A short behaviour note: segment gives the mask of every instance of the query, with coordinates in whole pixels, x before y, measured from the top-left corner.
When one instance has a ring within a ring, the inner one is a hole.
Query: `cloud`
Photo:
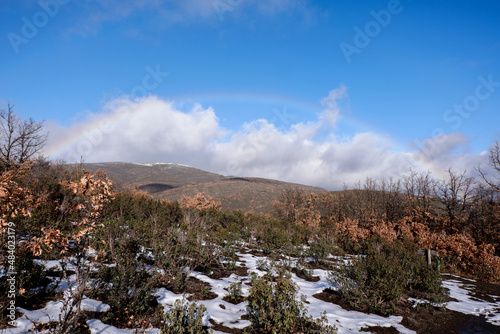
[[[459,132],[457,132],[450,134],[441,134],[433,136],[425,140],[424,144],[417,154],[423,159],[428,161],[432,161],[445,155],[455,150],[468,142],[468,138]]]
[[[329,92],[323,103],[324,110],[315,121],[305,123],[301,122],[278,128],[270,120],[260,119],[242,125],[239,129],[229,130],[222,127],[214,110],[197,104],[181,110],[174,102],[153,96],[137,99],[121,98],[110,101],[100,113],[90,114],[85,120],[68,127],[47,122],[51,134],[45,154],[52,158],[62,158],[69,162],[78,161],[82,155],[87,162],[119,161],[132,162],[169,162],[180,163],[227,175],[262,177],[319,186],[329,189],[339,189],[345,184],[351,185],[368,177],[376,179],[399,178],[410,169],[429,168],[438,174],[451,166],[457,170],[471,169],[487,159],[486,155],[475,155],[466,150],[468,138],[458,133],[430,138],[419,152],[399,152],[394,150],[395,146],[391,139],[372,132],[367,132],[341,137],[332,132],[326,138],[317,135],[340,117],[343,110],[338,106],[348,98],[345,86]]]
[[[218,22],[229,16],[248,12],[256,13],[269,16],[289,12],[296,12],[306,17],[310,16],[313,9],[309,10],[308,1],[304,0],[187,0],[180,1],[163,0],[88,0],[77,3],[79,18],[75,26],[67,31],[68,36],[74,33],[82,35],[93,34],[98,32],[103,24],[110,22],[120,22],[139,14],[149,14],[149,27],[161,28],[180,23],[198,23],[204,21]],[[127,36],[135,36],[140,32],[132,28],[124,31]]]
[[[450,168],[454,171],[466,171],[469,176],[477,176],[476,168],[480,165],[483,166],[488,164],[487,152],[482,152],[479,154],[471,153],[468,148],[469,138],[458,132],[448,134],[440,134],[427,138],[421,148],[413,156],[414,160],[417,161],[422,165],[433,171],[435,176],[443,178],[447,175],[446,171]]]
[[[321,103],[324,108],[324,110],[320,117],[320,120],[330,127],[334,127],[340,113],[340,109],[339,102],[345,100],[347,96],[347,87],[342,84],[339,88],[331,90],[328,96],[321,101]]]
[[[102,114],[92,114],[81,124],[75,124],[68,129],[52,123],[48,124],[49,130],[52,134],[47,152],[56,156],[73,162],[83,155],[86,161],[169,161],[180,162],[187,159],[190,163],[197,164],[200,156],[195,154],[201,153],[211,141],[216,140],[226,132],[220,127],[217,118],[212,108],[204,109],[200,105],[195,105],[186,112],[178,110],[173,106],[173,102],[151,96],[146,98],[131,100],[124,98],[111,101],[105,108],[106,112]],[[61,143],[66,143],[64,149],[60,149]]]
[[[161,6],[161,0],[128,0],[124,1],[112,0],[85,0],[87,1],[77,2],[72,4],[77,12],[78,14],[75,25],[67,31],[68,36],[74,33],[84,35],[96,33],[105,22],[117,22],[125,19],[137,13],[142,13],[148,10],[153,11]]]
[[[279,132],[272,128],[265,134],[262,129],[243,136],[239,134],[234,136],[231,140],[220,147],[216,155],[217,159],[213,164],[216,169],[220,171],[225,167],[222,163],[226,162],[227,169],[231,174],[267,177],[307,184],[316,185],[331,189],[341,187],[345,183],[352,184],[369,176],[380,178],[398,174],[403,167],[405,171],[409,166],[401,163],[405,161],[404,157],[392,152],[387,142],[378,136],[370,133],[358,134],[351,138],[340,141],[335,138],[320,142],[314,141],[301,127],[297,127],[287,132]]]

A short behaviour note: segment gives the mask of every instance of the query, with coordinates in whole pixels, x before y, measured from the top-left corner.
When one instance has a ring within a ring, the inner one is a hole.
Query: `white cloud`
[[[434,171],[443,171],[450,167],[470,170],[488,158],[484,155],[475,155],[466,151],[467,138],[460,134],[443,135],[427,140],[434,145],[417,153],[405,152],[396,152],[390,139],[372,132],[358,133],[349,137],[338,137],[333,133],[325,139],[318,139],[318,133],[324,129],[326,120],[334,122],[343,110],[338,106],[342,99],[347,99],[346,88],[342,86],[338,89],[331,91],[324,103],[325,110],[314,122],[293,124],[287,128],[278,128],[268,120],[261,119],[245,124],[239,129],[229,131],[221,126],[214,110],[196,104],[187,110],[179,110],[172,101],[163,100],[154,96],[132,100],[125,98],[110,101],[101,113],[91,115],[83,122],[67,127],[47,122],[51,134],[46,152],[50,158],[62,158],[72,163],[84,155],[85,161],[171,162],[187,164],[206,170],[228,175],[263,177],[320,186],[330,189],[340,189],[344,183],[351,185],[368,177],[379,179],[392,177],[398,178],[410,169],[429,168]]]
[[[347,87],[342,84],[339,88],[331,90],[328,96],[321,101],[324,110],[320,117],[320,120],[330,127],[334,127],[339,116],[340,112],[340,107],[339,102],[347,98]]]
[[[217,117],[211,108],[205,109],[196,104],[187,113],[176,109],[171,101],[165,101],[152,96],[136,100],[120,99],[112,101],[105,107],[106,113],[91,115],[84,124],[75,124],[69,130],[53,124],[48,125],[52,134],[47,152],[56,155],[73,162],[83,155],[86,161],[172,161],[179,162],[187,159],[192,163],[197,163],[197,153],[201,153],[206,148],[208,143],[224,135],[225,131],[219,126]],[[65,143],[69,141],[72,135],[78,140],[69,143],[63,152],[59,149],[60,143]]]
[[[213,22],[218,22],[231,15],[237,15],[246,11],[256,10],[259,14],[272,15],[293,11],[299,13],[305,17],[311,16],[307,0],[185,0],[181,1],[163,0],[88,0],[77,3],[80,20],[76,22],[75,26],[69,30],[68,34],[76,33],[83,35],[90,33],[96,33],[104,23],[122,21],[136,14],[150,14],[149,27],[162,28],[179,23],[191,23],[209,20]],[[129,36],[136,36],[140,32],[136,29],[123,31]]]
[[[95,33],[100,29],[102,24],[108,22],[114,22],[124,20],[135,13],[147,11],[153,11],[161,7],[162,1],[160,0],[128,0],[124,1],[112,0],[88,0],[74,3],[72,4],[78,6],[77,10],[80,18],[71,29],[69,29],[68,34],[76,33],[78,34],[85,35],[89,33]]]
[[[468,137],[458,132],[448,134],[439,134],[426,139],[421,149],[413,155],[414,160],[419,162],[423,166],[433,171],[435,176],[443,178],[447,175],[446,171],[450,168],[454,171],[466,171],[468,175],[473,175],[477,176],[475,169],[480,165],[484,166],[488,164],[487,152],[483,152],[479,154],[471,153],[468,149],[468,145],[469,141]]]
[[[433,136],[425,140],[424,144],[417,154],[422,158],[428,161],[432,161],[445,155],[459,148],[468,142],[468,138],[459,132],[456,132],[451,134],[441,134]]]

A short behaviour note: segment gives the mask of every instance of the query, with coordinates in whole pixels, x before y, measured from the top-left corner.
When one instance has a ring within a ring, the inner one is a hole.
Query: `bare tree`
[[[389,178],[389,181],[382,180],[380,188],[382,199],[382,204],[386,219],[391,222],[403,217],[404,209],[404,205],[403,196],[401,193],[401,189],[402,189],[400,180],[394,181],[393,178]]]
[[[496,249],[500,249],[500,192],[486,184],[480,183],[475,187],[472,210],[469,218],[471,234],[476,241],[494,245]]]
[[[466,177],[466,171],[461,172],[453,172],[450,167],[447,172],[448,174],[448,178],[436,183],[434,193],[438,200],[444,205],[449,221],[450,226],[453,227],[455,223],[466,210],[470,203],[474,190],[475,183],[473,177]]]
[[[16,115],[13,110],[13,106],[9,104],[7,110],[0,110],[0,165],[7,169],[11,166],[17,164],[22,163],[32,158],[41,151],[47,140],[47,134],[43,132],[43,122],[37,122],[32,119],[25,120]]]
[[[493,170],[497,172],[500,176],[500,142],[497,141],[494,146],[490,149],[489,154],[489,163]],[[492,179],[487,177],[486,173],[479,168],[478,169],[479,173],[480,173],[482,178],[489,186],[498,191],[500,191],[500,177],[496,176],[496,179]]]
[[[421,171],[417,172],[410,169],[410,174],[403,177],[403,186],[406,198],[409,204],[411,209],[417,213],[424,224],[429,222],[429,214],[433,197],[433,191],[436,186],[436,180],[433,179],[430,171],[425,172]]]

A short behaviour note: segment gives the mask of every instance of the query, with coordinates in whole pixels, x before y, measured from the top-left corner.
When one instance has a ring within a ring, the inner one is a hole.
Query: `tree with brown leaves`
[[[203,193],[199,193],[192,197],[183,196],[180,201],[182,206],[190,208],[194,208],[200,210],[213,210],[217,211],[221,209],[221,202],[216,201],[210,196],[205,197]]]

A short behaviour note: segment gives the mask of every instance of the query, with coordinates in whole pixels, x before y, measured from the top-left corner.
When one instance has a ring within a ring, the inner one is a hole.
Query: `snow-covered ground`
[[[306,306],[310,315],[316,318],[321,316],[325,312],[329,323],[337,327],[339,333],[359,333],[362,328],[374,326],[393,327],[401,333],[416,333],[401,324],[402,317],[398,316],[383,317],[376,315],[344,310],[340,306],[317,299],[312,296],[331,286],[327,279],[327,271],[316,269],[313,274],[321,279],[316,282],[309,282],[302,279],[293,274],[292,278],[300,289],[299,293],[305,296],[307,301]],[[250,276],[238,276],[234,274],[226,278],[218,279],[213,279],[199,272],[194,272],[190,275],[211,285],[211,291],[218,295],[215,299],[198,302],[207,307],[207,314],[203,320],[205,325],[210,326],[210,319],[227,327],[241,329],[250,325],[250,321],[240,319],[246,312],[246,301],[236,305],[227,302],[222,299],[227,293],[227,289],[233,282],[242,282],[242,289],[244,296],[249,294],[249,286],[245,284],[250,281]],[[485,316],[488,322],[499,327],[500,333],[500,296],[488,295],[489,302],[473,296],[470,290],[474,287],[465,280],[450,276],[450,278],[443,281],[443,286],[450,290],[450,296],[455,300],[446,304],[446,308],[466,314]],[[33,322],[42,322],[57,321],[63,306],[62,300],[55,302],[50,302],[42,309],[31,311],[20,308],[16,309],[24,315],[17,320],[18,327],[0,330],[0,334],[10,334],[27,333],[32,327]],[[87,321],[88,326],[93,334],[131,334],[134,330],[126,329],[120,329],[103,323],[95,318]],[[253,272],[259,275],[266,273],[259,270],[258,267],[263,258],[247,253],[236,253],[241,260],[235,264],[247,267],[249,273]],[[153,293],[166,312],[172,307],[175,301],[184,297],[161,287]],[[109,306],[101,302],[85,298],[82,305],[85,310],[100,312],[106,311]],[[46,267],[52,267],[57,266],[56,262],[46,262]],[[158,329],[149,329],[148,334],[160,333]]]
[[[489,296],[494,302],[482,300],[479,298],[473,296],[474,286],[472,280],[462,278],[456,279],[451,278],[443,281],[443,286],[449,289],[450,297],[457,300],[448,302],[446,306],[449,309],[462,313],[485,317],[487,322],[500,327],[500,296],[490,295]],[[463,283],[468,280],[471,284]]]

